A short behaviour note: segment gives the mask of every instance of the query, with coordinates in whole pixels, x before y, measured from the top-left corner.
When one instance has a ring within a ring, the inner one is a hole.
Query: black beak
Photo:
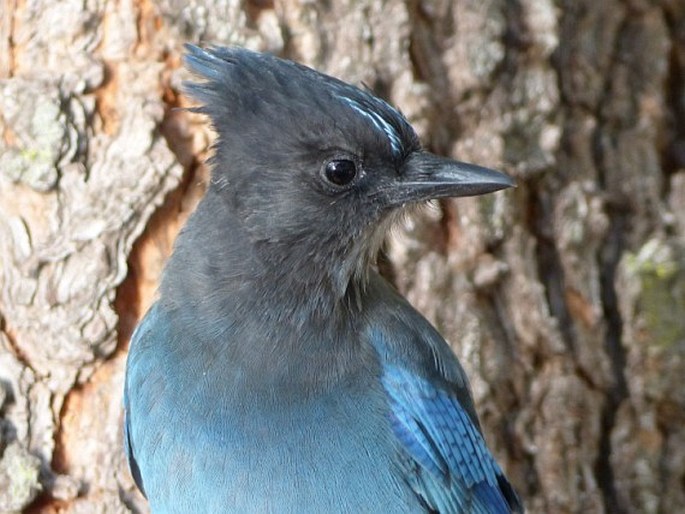
[[[500,172],[472,164],[456,161],[418,150],[409,156],[403,166],[396,184],[389,193],[389,202],[394,205],[412,202],[418,202],[433,199],[450,197],[476,196],[515,186],[514,181],[508,176]]]

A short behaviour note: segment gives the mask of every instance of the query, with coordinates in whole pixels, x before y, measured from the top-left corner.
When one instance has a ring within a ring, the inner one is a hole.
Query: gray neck
[[[210,191],[179,236],[174,253],[166,268],[160,291],[161,302],[174,314],[185,319],[178,321],[195,332],[185,337],[196,346],[210,346],[219,361],[229,363],[232,369],[243,368],[243,375],[258,374],[262,384],[277,383],[282,386],[294,377],[298,380],[305,376],[312,384],[333,383],[357,363],[354,333],[358,335],[360,316],[349,316],[351,310],[360,309],[362,290],[354,284],[343,295],[339,295],[324,273],[313,268],[296,270],[286,268],[290,264],[286,258],[280,268],[265,263],[249,241],[247,233],[241,222],[217,194]]]

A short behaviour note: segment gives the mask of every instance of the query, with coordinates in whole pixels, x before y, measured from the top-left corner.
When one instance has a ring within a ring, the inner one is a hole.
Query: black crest
[[[185,84],[186,91],[203,105],[193,110],[209,115],[219,135],[229,134],[243,145],[257,146],[267,153],[272,146],[274,152],[281,157],[291,151],[310,152],[318,147],[339,147],[355,151],[383,152],[390,159],[400,161],[418,147],[418,139],[408,122],[397,110],[371,93],[299,64],[269,55],[235,47],[202,49],[192,45],[186,45],[187,53],[185,58],[186,66],[205,81]],[[344,148],[352,144],[358,148]]]

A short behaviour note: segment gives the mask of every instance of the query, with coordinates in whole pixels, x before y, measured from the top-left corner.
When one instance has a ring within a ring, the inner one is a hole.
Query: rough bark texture
[[[532,513],[672,513],[685,506],[685,70],[685,3],[681,0],[367,0],[332,2],[240,0],[0,0],[0,512],[146,512],[128,474],[121,448],[121,392],[127,342],[133,326],[152,300],[160,272],[179,228],[203,192],[207,172],[201,164],[212,138],[201,120],[175,108],[186,104],[179,91],[186,74],[179,64],[184,41],[243,45],[294,58],[354,82],[365,83],[400,107],[418,129],[426,145],[439,152],[507,170],[518,179],[518,189],[481,198],[442,202],[419,213],[390,237],[381,260],[382,269],[451,342],[469,373],[488,441]]]

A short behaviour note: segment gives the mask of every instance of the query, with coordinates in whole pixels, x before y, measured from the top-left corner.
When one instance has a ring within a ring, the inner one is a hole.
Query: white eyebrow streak
[[[350,98],[343,96],[337,96],[357,112],[371,121],[375,128],[383,132],[389,140],[393,152],[396,156],[401,153],[401,142],[397,133],[392,125],[382,117],[379,113],[372,110],[366,109],[356,101]]]

